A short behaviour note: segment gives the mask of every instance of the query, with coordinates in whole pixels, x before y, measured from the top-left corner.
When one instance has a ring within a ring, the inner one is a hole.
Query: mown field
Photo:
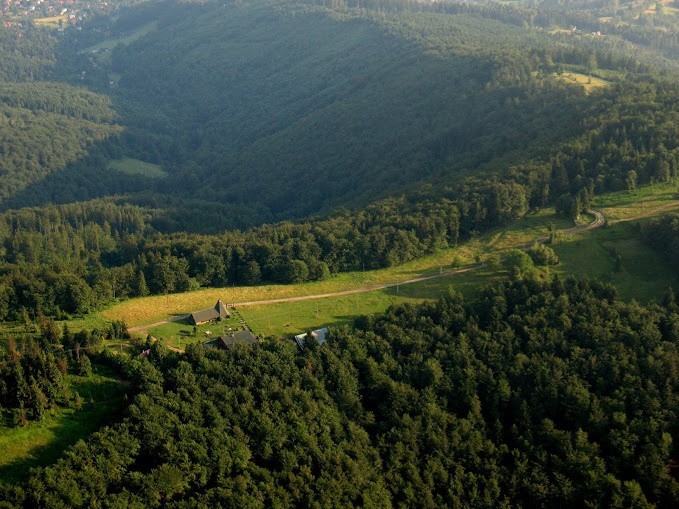
[[[64,15],[49,17],[40,18],[36,18],[34,21],[37,26],[52,28],[56,28],[59,26],[59,22],[62,21],[65,25],[68,21],[68,16]]]

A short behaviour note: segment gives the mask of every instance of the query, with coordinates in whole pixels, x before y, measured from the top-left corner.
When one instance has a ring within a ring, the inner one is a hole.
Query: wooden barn
[[[230,317],[230,314],[221,300],[218,300],[214,307],[205,309],[191,313],[189,317],[190,322],[197,326],[214,320],[218,321]]]

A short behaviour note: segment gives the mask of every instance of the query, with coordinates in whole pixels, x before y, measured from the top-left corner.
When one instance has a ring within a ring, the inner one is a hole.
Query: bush
[[[552,248],[543,244],[536,244],[527,251],[536,266],[542,266],[557,265],[559,262],[559,258]]]

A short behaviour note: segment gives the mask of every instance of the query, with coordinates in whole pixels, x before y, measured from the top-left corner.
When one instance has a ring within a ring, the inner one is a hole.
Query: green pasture
[[[130,158],[123,158],[110,161],[108,167],[110,169],[115,170],[130,175],[137,175],[152,178],[162,178],[166,176],[166,172],[159,165],[142,161],[138,159]]]
[[[508,225],[496,231],[489,232],[485,234],[479,239],[481,246],[480,253],[489,254],[506,249],[514,248],[523,245],[529,245],[538,240],[549,236],[549,230],[551,225],[558,230],[563,230],[574,227],[575,223],[571,220],[556,215],[553,209],[549,208],[525,216],[512,222]]]
[[[163,324],[141,332],[140,336],[145,336],[149,334],[155,338],[162,339],[168,346],[180,349],[185,349],[188,344],[196,343],[200,343],[227,333],[244,329],[239,320],[238,311],[231,309],[232,316],[219,322],[209,323],[197,326],[194,334],[194,326],[186,319]]]
[[[64,450],[89,434],[117,418],[125,404],[125,395],[128,389],[127,383],[121,381],[111,369],[101,365],[93,364],[94,375],[85,379],[71,374],[67,378],[73,397],[76,391],[83,400],[82,408],[76,409],[73,405],[56,408],[38,422],[32,422],[26,427],[14,426],[12,413],[7,410],[2,411],[0,423],[0,483],[12,483],[26,479],[30,468],[50,464],[57,460]]]
[[[242,307],[238,309],[254,333],[262,337],[298,334],[307,330],[328,326],[335,326],[352,323],[355,318],[362,315],[374,315],[382,313],[390,306],[407,302],[416,303],[438,298],[446,293],[450,286],[464,295],[468,299],[473,299],[487,285],[502,276],[497,271],[488,269],[449,276],[362,293],[302,301]]]
[[[595,197],[593,204],[595,208],[601,210],[609,221],[617,221],[644,215],[653,215],[675,207],[679,209],[679,185],[675,182],[644,186],[632,191],[620,191]]]
[[[659,301],[668,286],[679,284],[679,275],[674,272],[668,262],[662,255],[648,246],[642,241],[638,228],[637,222],[631,221],[598,229],[576,237],[568,242],[563,242],[552,246],[562,262],[555,270],[561,273],[596,278],[614,285],[623,299],[628,300],[635,299],[641,302]],[[622,266],[616,261],[619,254]]]

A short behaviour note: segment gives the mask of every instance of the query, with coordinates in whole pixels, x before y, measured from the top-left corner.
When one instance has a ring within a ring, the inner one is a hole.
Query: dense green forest
[[[98,2],[83,0],[71,5],[75,22],[62,30],[45,28],[38,20],[58,5],[48,0],[32,15],[21,2],[3,8],[0,41],[0,320],[16,324],[0,355],[0,416],[13,426],[38,425],[59,409],[81,407],[83,399],[71,390],[68,377],[89,377],[94,362],[114,367],[131,385],[125,411],[99,432],[68,449],[57,463],[31,471],[25,483],[0,483],[0,507],[127,507],[288,506],[671,507],[679,505],[677,387],[679,304],[671,287],[660,305],[620,301],[614,287],[530,268],[558,264],[557,254],[545,245],[508,253],[503,262],[512,276],[467,304],[454,290],[437,302],[391,308],[384,316],[361,317],[350,327],[333,329],[328,344],[305,343],[303,349],[281,337],[223,352],[192,345],[184,353],[167,351],[159,341],[135,342],[130,356],[101,353],[103,340],[128,338],[125,323],[74,333],[53,320],[80,316],[121,299],[213,287],[322,280],[341,272],[392,267],[457,245],[547,206],[571,220],[590,208],[594,196],[679,178],[678,16],[671,5],[634,2],[417,2],[393,0],[216,2],[211,0]],[[679,223],[673,214],[641,224],[640,236],[675,266],[679,256]]]
[[[2,496],[11,507],[87,507],[105,500],[107,505],[134,507],[356,505],[361,506],[590,507],[671,507],[679,503],[679,484],[672,474],[678,452],[677,379],[679,325],[676,299],[667,297],[664,306],[619,302],[614,288],[600,283],[527,274],[485,291],[477,304],[467,304],[454,291],[434,304],[391,308],[384,317],[358,319],[355,330],[335,329],[329,343],[319,347],[312,339],[301,350],[291,341],[273,340],[228,351],[207,350],[199,344],[180,355],[153,344],[146,359],[129,360],[125,368],[137,392],[124,419],[74,446],[57,464],[34,471],[24,487],[3,487]]]

